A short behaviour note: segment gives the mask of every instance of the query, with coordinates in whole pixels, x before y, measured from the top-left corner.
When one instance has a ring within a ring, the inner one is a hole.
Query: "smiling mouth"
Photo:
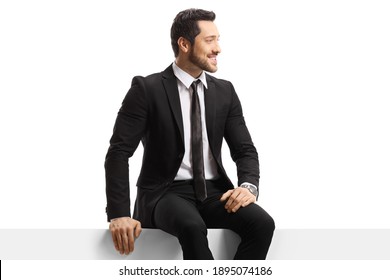
[[[217,57],[215,56],[211,57],[209,57],[210,60],[212,64],[217,65]]]

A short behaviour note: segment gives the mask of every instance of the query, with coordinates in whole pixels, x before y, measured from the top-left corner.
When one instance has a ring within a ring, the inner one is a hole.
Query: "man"
[[[242,238],[234,259],[265,259],[271,242],[274,229],[273,219],[255,202],[258,194],[259,172],[258,156],[245,123],[239,100],[231,83],[224,80],[217,79],[204,72],[217,72],[217,57],[221,50],[218,42],[219,34],[214,22],[215,13],[198,9],[189,9],[179,13],[174,20],[171,30],[171,42],[175,56],[175,62],[162,72],[145,77],[135,77],[118,114],[105,163],[106,175],[107,213],[113,240],[116,248],[121,254],[128,254],[134,250],[134,240],[141,234],[141,226],[161,229],[176,236],[181,244],[184,259],[213,259],[207,240],[207,228],[227,228],[236,232]],[[138,189],[133,218],[130,214],[128,159],[132,156],[141,140],[144,147],[143,161],[137,184]],[[224,138],[229,146],[232,158],[237,165],[238,187],[234,188],[223,167],[221,159],[221,147]]]

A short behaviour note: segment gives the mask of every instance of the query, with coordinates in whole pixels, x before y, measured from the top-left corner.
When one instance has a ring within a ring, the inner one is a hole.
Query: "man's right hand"
[[[120,252],[120,254],[125,254],[127,255],[133,252],[135,239],[139,236],[142,230],[140,222],[136,220],[129,217],[122,217],[116,218],[111,220],[109,227],[116,250]]]

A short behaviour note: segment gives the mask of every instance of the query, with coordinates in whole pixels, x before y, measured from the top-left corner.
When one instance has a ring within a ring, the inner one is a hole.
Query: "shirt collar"
[[[183,84],[187,89],[189,89],[191,85],[196,79],[195,79],[189,74],[177,66],[175,62],[172,65],[174,74]],[[197,79],[201,81],[205,88],[207,89],[207,86],[206,75],[204,71],[202,71],[202,73]]]

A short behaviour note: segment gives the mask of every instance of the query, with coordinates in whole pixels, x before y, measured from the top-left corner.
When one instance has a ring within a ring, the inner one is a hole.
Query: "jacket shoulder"
[[[141,75],[135,76],[133,78],[133,82],[131,83],[141,83],[146,86],[152,86],[159,85],[165,77],[166,78],[170,78],[174,77],[172,66],[169,66],[164,70],[160,72],[153,73],[146,76],[139,76]]]
[[[218,78],[209,74],[206,74],[207,80],[209,82],[213,83],[218,86],[227,87],[233,87],[232,83],[229,80]]]

